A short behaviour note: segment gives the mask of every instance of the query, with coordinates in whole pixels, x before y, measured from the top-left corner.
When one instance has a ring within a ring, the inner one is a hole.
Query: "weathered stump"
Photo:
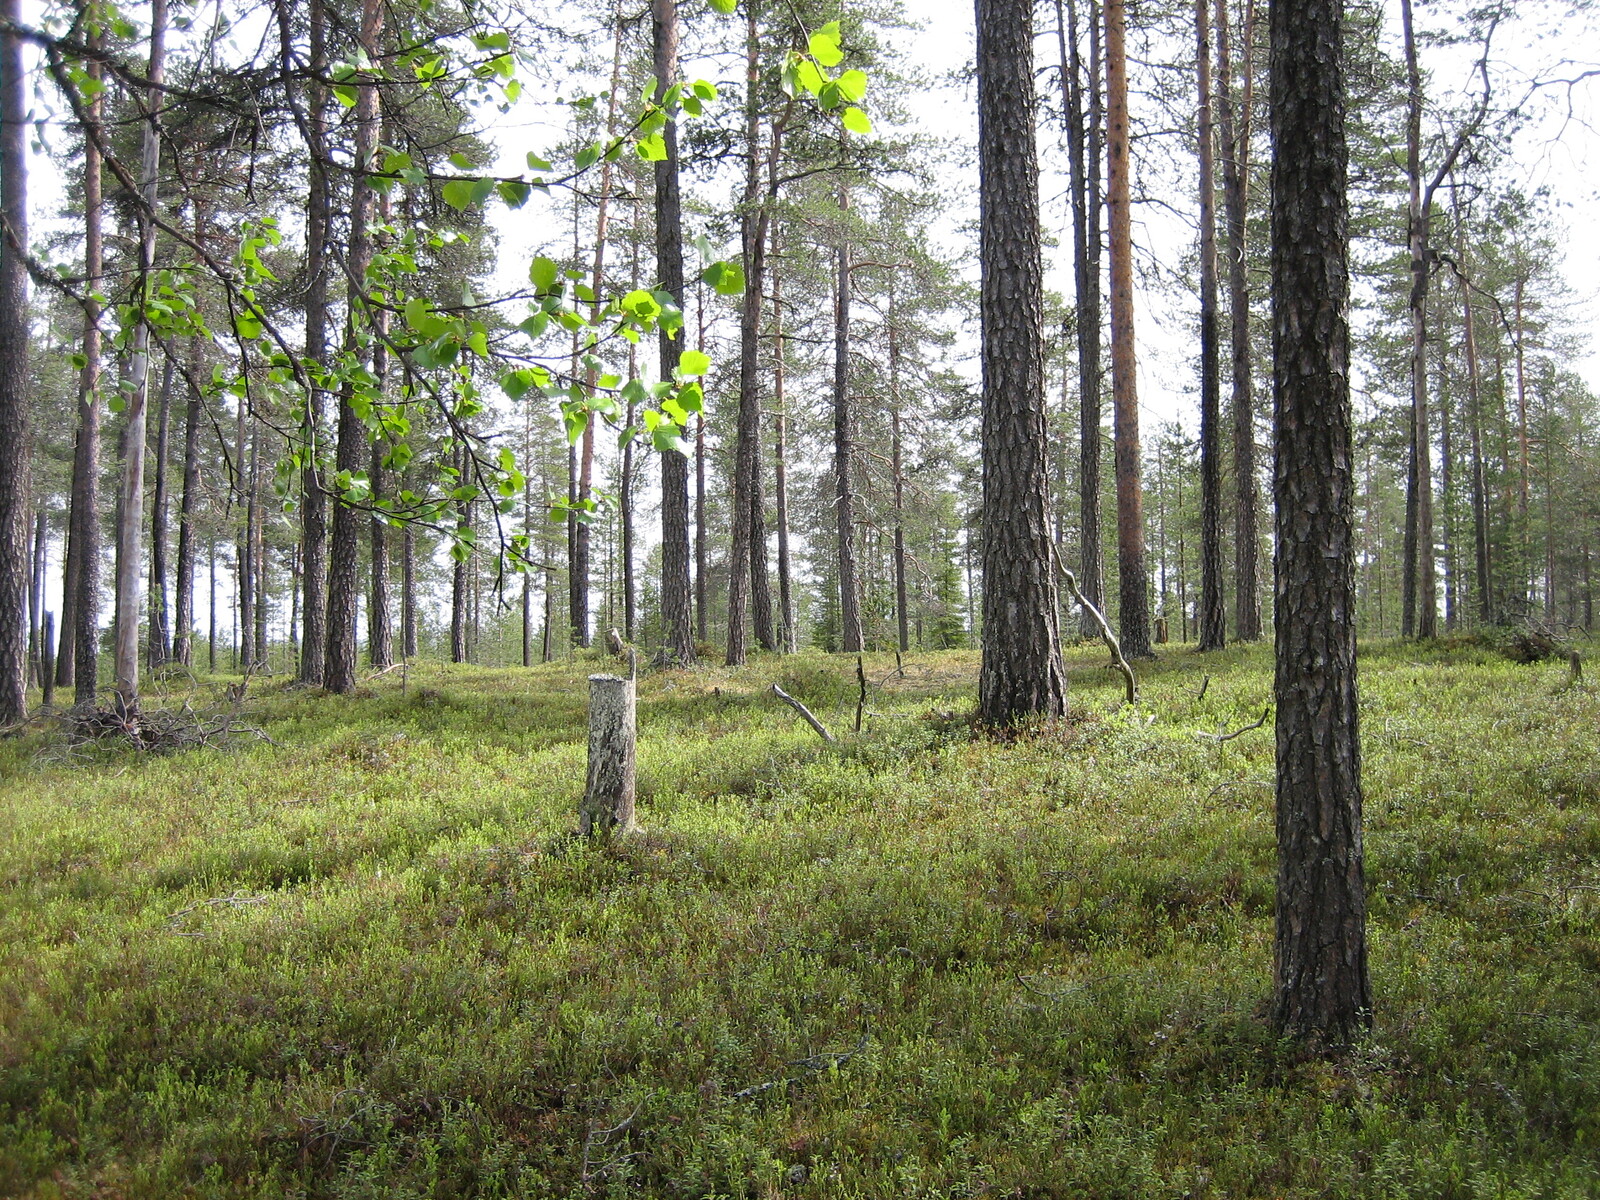
[[[48,611],[43,614],[40,657],[41,669],[41,682],[43,694],[43,707],[48,708],[53,706],[56,667],[55,616],[53,612]]]
[[[636,762],[636,683],[630,678],[602,674],[590,676],[588,775],[585,794],[580,809],[580,832],[587,837],[635,829]]]
[[[1159,617],[1156,622],[1156,635],[1155,639],[1158,644],[1165,644],[1169,643],[1170,636],[1168,620],[1166,617]]]

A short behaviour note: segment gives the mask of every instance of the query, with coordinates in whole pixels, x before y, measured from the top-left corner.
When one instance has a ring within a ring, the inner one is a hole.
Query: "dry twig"
[[[833,745],[837,743],[835,738],[810,711],[803,703],[785,691],[775,682],[772,686],[773,693],[801,715],[827,744]]]

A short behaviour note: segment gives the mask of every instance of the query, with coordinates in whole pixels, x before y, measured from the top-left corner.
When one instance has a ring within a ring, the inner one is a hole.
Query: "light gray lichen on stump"
[[[586,790],[580,809],[580,832],[586,836],[631,831],[637,827],[635,817],[636,763],[636,692],[634,679],[605,674],[590,675],[588,776]]]

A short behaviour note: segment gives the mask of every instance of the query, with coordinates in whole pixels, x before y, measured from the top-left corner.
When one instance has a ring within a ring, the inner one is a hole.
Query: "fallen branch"
[[[808,1075],[832,1069],[840,1069],[860,1053],[867,1046],[871,1028],[864,1028],[858,1042],[848,1051],[836,1053],[826,1052],[791,1061],[787,1066],[800,1069],[777,1079],[747,1087],[731,1095],[730,1099],[736,1100],[749,1098],[802,1079]]]
[[[1235,739],[1243,734],[1264,727],[1271,713],[1271,707],[1264,708],[1262,717],[1256,722],[1229,733],[1214,734],[1196,731],[1195,736],[1201,738],[1215,741],[1219,744]]]
[[[827,744],[837,744],[834,737],[811,712],[803,703],[782,689],[778,684],[774,683],[772,688],[773,693],[801,715]]]
[[[1204,678],[1202,685],[1195,699],[1196,703],[1202,701],[1207,693],[1211,681],[1211,677],[1208,673]]]
[[[1101,611],[1081,593],[1073,572],[1062,565],[1060,569],[1072,597],[1096,623],[1103,639],[1111,654],[1115,665],[1123,675],[1125,680],[1127,701],[1130,705],[1137,703],[1137,682],[1134,672],[1122,652],[1119,642]]]
[[[167,918],[169,922],[175,923],[187,915],[208,907],[235,905],[253,905],[265,903],[269,898],[265,895],[249,896],[237,893],[229,896],[210,898],[170,914]]]

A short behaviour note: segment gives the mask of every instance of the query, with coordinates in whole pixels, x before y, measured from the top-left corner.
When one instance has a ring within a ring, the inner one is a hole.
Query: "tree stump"
[[[1155,641],[1159,644],[1167,644],[1170,638],[1168,619],[1165,617],[1161,617],[1156,620],[1156,632]]]
[[[585,794],[580,809],[580,832],[585,836],[607,835],[617,832],[627,832],[635,828],[636,760],[636,692],[634,679],[600,673],[590,676],[588,775]]]

